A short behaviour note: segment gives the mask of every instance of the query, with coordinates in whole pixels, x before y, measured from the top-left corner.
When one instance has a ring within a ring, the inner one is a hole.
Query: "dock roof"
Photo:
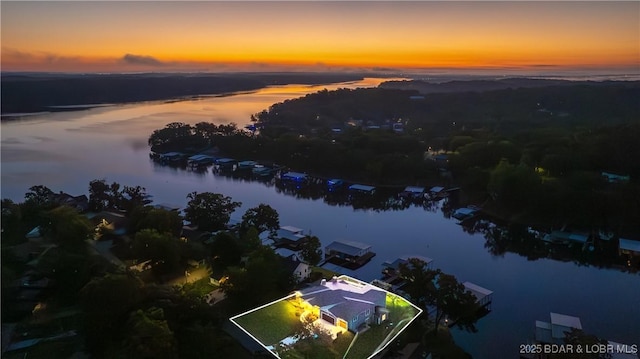
[[[493,291],[487,289],[479,286],[473,283],[467,281],[463,283],[466,289],[470,291],[476,297],[478,301],[480,301],[484,298],[491,295]]]
[[[405,192],[418,193],[422,193],[426,190],[425,189],[424,187],[408,186],[404,189]]]
[[[307,174],[303,173],[293,172],[287,172],[282,175],[282,178],[289,179],[303,179],[307,178]]]
[[[640,253],[640,241],[626,239],[620,238],[619,241],[619,247],[621,250],[625,250],[629,251],[638,252]]]
[[[325,248],[328,250],[332,250],[350,255],[359,255],[363,250],[367,250],[371,248],[371,245],[365,244],[360,242],[352,241],[334,241]]]
[[[433,259],[427,257],[415,255],[409,255],[398,258],[392,262],[385,262],[381,265],[387,268],[392,268],[397,270],[400,268],[400,264],[407,263],[410,258],[414,258],[422,260],[425,264],[426,265],[427,265],[432,262],[433,262]]]
[[[367,192],[371,192],[377,188],[370,186],[358,184],[354,184],[348,187],[351,190],[363,191]]]
[[[561,314],[551,312],[550,314],[552,329],[552,336],[555,338],[564,338],[564,333],[571,328],[582,329],[580,318],[572,316]]]

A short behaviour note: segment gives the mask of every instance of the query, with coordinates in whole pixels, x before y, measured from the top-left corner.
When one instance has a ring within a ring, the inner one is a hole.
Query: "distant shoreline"
[[[102,75],[95,74],[87,75],[57,74],[6,74],[2,75],[2,103],[1,112],[3,121],[36,113],[82,110],[99,106],[169,100],[185,100],[193,97],[214,96],[225,96],[240,92],[254,91],[273,85],[297,84],[314,85],[356,81],[364,79],[364,74],[304,73],[261,74],[257,73],[237,74],[138,74],[130,75],[124,74]]]

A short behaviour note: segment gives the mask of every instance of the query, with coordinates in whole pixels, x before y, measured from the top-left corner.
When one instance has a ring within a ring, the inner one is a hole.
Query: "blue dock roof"
[[[376,187],[364,185],[356,184],[354,184],[348,187],[350,188],[348,189],[353,190],[367,192],[371,192],[375,191]]]

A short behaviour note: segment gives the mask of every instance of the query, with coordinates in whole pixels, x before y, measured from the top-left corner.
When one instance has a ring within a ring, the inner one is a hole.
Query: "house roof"
[[[283,257],[282,261],[285,268],[287,269],[288,273],[293,273],[297,270],[300,265],[305,265],[307,264],[303,262],[298,259],[298,257],[294,254],[291,255],[286,257]]]
[[[326,251],[332,250],[350,255],[359,255],[361,251],[370,249],[371,245],[353,241],[334,241],[326,247]]]
[[[328,312],[335,316],[348,320],[361,312],[376,306],[385,306],[386,300],[386,292],[370,284],[348,280],[343,276],[331,280],[327,280],[324,284],[311,287],[304,289],[300,292],[304,300],[311,304],[319,307],[324,311]]]

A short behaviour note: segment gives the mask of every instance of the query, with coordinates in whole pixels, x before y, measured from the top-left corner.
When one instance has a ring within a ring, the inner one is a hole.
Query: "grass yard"
[[[299,318],[300,313],[295,305],[288,298],[274,303],[268,306],[240,317],[233,319],[237,323],[267,346],[275,344],[279,342],[283,339],[294,334],[299,329],[301,325]]]
[[[307,336],[299,337],[297,342],[276,349],[280,357],[288,359],[316,358],[320,359],[341,358],[345,356],[350,359],[366,359],[397,336],[421,312],[403,297],[387,292],[385,306],[389,312],[385,321],[381,324],[371,324],[367,330],[356,335],[350,332],[340,334],[336,340],[332,340],[330,336],[319,332],[314,336]],[[232,320],[258,340],[264,345],[274,347],[284,339],[302,332],[303,324],[299,319],[303,309],[299,298],[290,297],[273,303]]]
[[[208,277],[204,277],[194,282],[185,284],[183,288],[187,292],[191,292],[195,294],[200,297],[204,296],[217,288],[217,287],[211,284]]]
[[[372,324],[366,332],[361,332],[347,355],[348,359],[368,358],[379,346],[382,346],[399,334],[419,312],[418,310],[402,297],[392,294],[387,294],[386,303],[386,307],[389,311],[389,320],[379,325]]]

